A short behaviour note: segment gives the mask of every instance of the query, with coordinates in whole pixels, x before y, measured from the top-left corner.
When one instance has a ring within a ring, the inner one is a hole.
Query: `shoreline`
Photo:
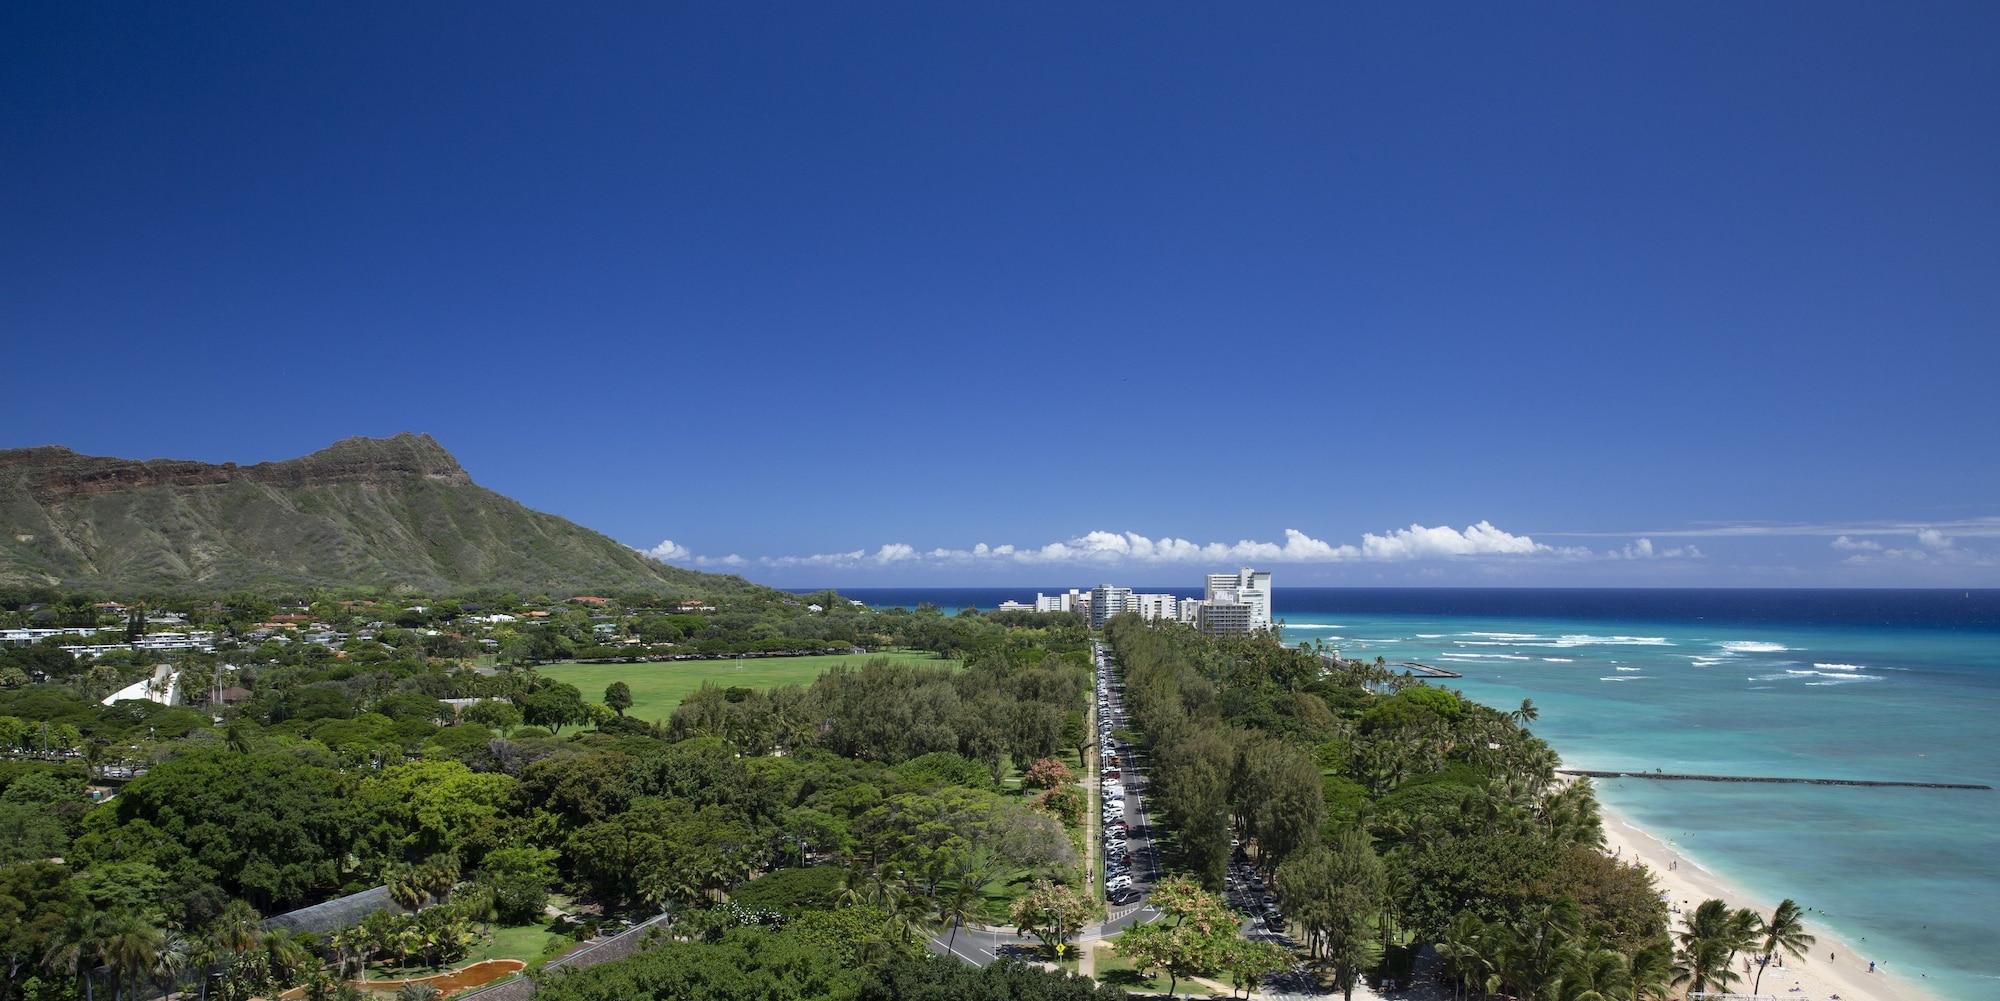
[[[1825,1001],[1836,996],[1842,1001],[1946,1001],[1923,984],[1881,967],[1868,973],[1869,957],[1842,936],[1809,914],[1805,930],[1817,939],[1804,963],[1786,955],[1783,968],[1775,965],[1764,975],[1760,995],[1803,1001]],[[1669,913],[1670,927],[1678,932],[1681,918],[1703,900],[1717,897],[1733,908],[1748,908],[1768,917],[1778,901],[1759,899],[1709,869],[1669,841],[1659,838],[1624,814],[1599,801],[1607,849],[1623,861],[1639,861],[1647,867],[1663,895],[1682,913]],[[1748,976],[1731,990],[1747,994],[1751,980]]]

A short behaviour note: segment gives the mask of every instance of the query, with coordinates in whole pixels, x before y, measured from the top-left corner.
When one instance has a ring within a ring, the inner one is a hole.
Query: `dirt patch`
[[[523,961],[511,959],[495,959],[480,962],[456,971],[419,978],[388,980],[351,980],[346,982],[358,988],[375,991],[396,991],[408,984],[423,984],[433,987],[447,997],[460,991],[480,987],[524,970],[526,965]]]

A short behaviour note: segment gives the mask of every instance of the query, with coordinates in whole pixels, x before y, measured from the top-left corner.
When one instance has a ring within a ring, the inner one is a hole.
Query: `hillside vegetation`
[[[362,586],[436,593],[488,589],[546,592],[616,590],[711,596],[755,588],[745,580],[669,567],[567,520],[536,511],[474,483],[449,452],[427,435],[401,434],[389,439],[350,438],[302,458],[244,466],[171,460],[142,461],[84,456],[60,446],[0,451],[0,584],[86,588],[111,593]]]

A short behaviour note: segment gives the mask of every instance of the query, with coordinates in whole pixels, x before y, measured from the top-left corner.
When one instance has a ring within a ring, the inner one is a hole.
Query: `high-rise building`
[[[1134,593],[1128,599],[1127,610],[1136,612],[1146,621],[1171,620],[1178,618],[1180,600],[1176,595],[1160,593]]]
[[[1037,611],[1046,612],[1066,612],[1079,611],[1083,599],[1087,597],[1077,589],[1071,589],[1067,592],[1050,595],[1037,593],[1035,606]]]
[[[1132,592],[1130,588],[1107,585],[1100,585],[1092,589],[1089,596],[1089,615],[1092,628],[1100,628],[1111,618],[1128,610]]]
[[[1272,625],[1272,576],[1270,572],[1244,568],[1234,573],[1211,573],[1206,576],[1205,600],[1210,603],[1233,603],[1247,606],[1251,609],[1250,630],[1269,629]]]
[[[1201,602],[1197,610],[1196,626],[1201,632],[1213,635],[1235,634],[1239,635],[1251,633],[1253,629],[1251,624],[1252,606],[1234,601],[1206,601]]]

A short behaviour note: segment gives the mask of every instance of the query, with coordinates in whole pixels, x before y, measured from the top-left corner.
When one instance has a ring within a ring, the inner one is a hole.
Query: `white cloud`
[[[650,557],[665,562],[684,562],[693,558],[693,553],[687,548],[676,543],[670,539],[663,539],[660,543],[647,550],[642,550]]]
[[[1992,567],[1999,561],[1990,549],[1960,548],[1955,539],[1934,526],[1925,526],[1913,532],[1916,545],[1908,547],[1889,547],[1869,541],[1856,542],[1842,537],[1834,540],[1834,548],[1857,551],[1844,559],[1844,563],[1857,565],[1898,563],[1958,567]]]
[[[1654,538],[1690,537],[1703,538],[1738,537],[1840,537],[1901,536],[1927,531],[1948,532],[1957,537],[1989,538],[2000,537],[2000,516],[1979,516],[1946,521],[1900,521],[1800,523],[1755,522],[1698,524],[1693,527],[1646,530],[1642,531],[1546,532],[1540,534],[1567,538],[1647,536]]]
[[[1461,531],[1445,526],[1427,528],[1418,524],[1383,535],[1367,534],[1363,536],[1362,553],[1368,559],[1399,560],[1480,555],[1523,555],[1553,551],[1551,547],[1537,543],[1528,536],[1510,534],[1483,520]]]
[[[718,557],[700,556],[694,557],[694,561],[699,565],[706,566],[738,567],[746,565],[749,561],[738,554],[733,553]]]
[[[1660,559],[1702,559],[1706,557],[1697,545],[1656,547],[1650,538],[1642,537],[1619,549],[1606,551],[1605,557],[1609,559],[1639,560]]]
[[[1381,534],[1366,533],[1358,544],[1333,544],[1296,529],[1285,529],[1281,541],[1198,542],[1170,536],[1155,538],[1133,532],[1094,530],[1075,537],[1033,546],[975,544],[969,548],[937,547],[922,551],[904,542],[886,543],[875,549],[797,556],[762,557],[758,562],[772,567],[888,565],[916,561],[950,564],[1001,562],[1017,564],[1073,563],[1094,564],[1138,564],[1327,563],[1350,561],[1388,562],[1469,557],[1509,557],[1530,556],[1585,557],[1593,555],[1588,549],[1544,546],[1527,536],[1508,533],[1483,520],[1461,530],[1443,526],[1433,528],[1416,524]],[[1680,555],[1694,548],[1670,550],[1659,555]]]

